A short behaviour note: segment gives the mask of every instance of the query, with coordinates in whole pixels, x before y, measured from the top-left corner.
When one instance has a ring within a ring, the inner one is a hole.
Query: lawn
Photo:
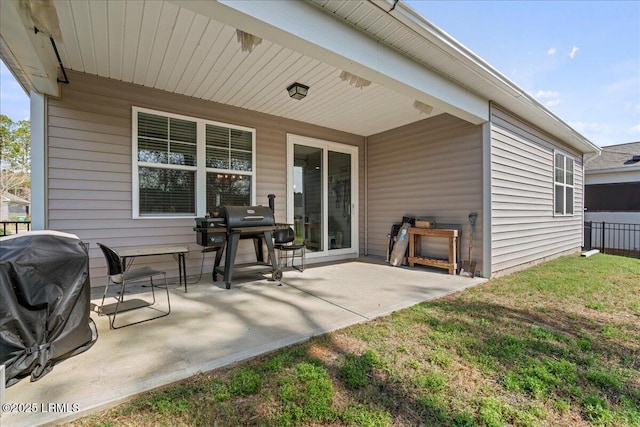
[[[116,408],[76,421],[69,425],[132,426],[160,425],[229,426],[295,426],[306,425],[349,426],[640,426],[640,260],[599,254],[588,258],[573,256],[561,258],[439,300],[424,303],[377,320],[347,328],[226,369],[209,372],[138,397]]]

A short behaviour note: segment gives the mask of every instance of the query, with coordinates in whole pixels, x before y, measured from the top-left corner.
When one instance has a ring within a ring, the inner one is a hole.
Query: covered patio
[[[117,330],[110,330],[106,317],[92,316],[98,327],[99,339],[88,351],[62,362],[39,381],[32,383],[25,379],[6,390],[6,402],[33,402],[38,409],[35,413],[4,413],[2,419],[3,425],[30,426],[64,422],[114,405],[140,393],[204,372],[248,359],[316,336],[392,313],[419,303],[444,296],[483,283],[487,279],[462,277],[422,268],[393,268],[376,258],[364,257],[339,263],[314,265],[303,271],[287,270],[281,283],[254,276],[239,277],[230,290],[225,290],[223,281],[213,282],[206,268],[201,277],[189,277],[189,293],[176,284],[170,288],[172,313],[167,317]],[[91,305],[100,303],[102,289],[95,289]],[[58,410],[46,411],[50,404],[58,404]]]
[[[303,273],[286,271],[282,283],[239,278],[228,291],[222,282],[211,283],[212,256],[204,260],[204,276],[186,292],[177,285],[171,288],[172,313],[166,317],[116,331],[109,330],[106,318],[95,317],[101,337],[89,351],[64,362],[36,384],[23,381],[7,390],[6,401],[68,404],[71,411],[4,415],[11,426],[59,422],[113,405],[139,393],[272,350],[478,284],[481,280],[418,269],[393,268],[380,261],[387,251],[389,228],[405,216],[428,218],[440,228],[460,230],[459,247],[466,260],[477,262],[476,276],[486,277],[579,249],[582,237],[582,154],[599,149],[479,57],[402,2],[392,0],[330,1],[134,1],[110,2],[52,0],[40,2],[1,1],[0,55],[31,97],[32,229],[73,233],[89,246],[91,284],[98,304],[107,269],[97,242],[125,251],[159,246],[186,247],[186,272],[195,279],[202,263],[193,221],[222,206],[256,206],[275,194],[275,220],[300,228],[310,265]],[[575,175],[575,195],[555,204],[554,182],[560,160],[562,174]],[[175,260],[168,256],[149,259],[150,266],[178,277]],[[419,255],[442,259],[451,249],[437,242],[423,244]],[[238,263],[254,260],[251,244],[238,250]],[[304,99],[289,96],[293,83],[309,88]]]

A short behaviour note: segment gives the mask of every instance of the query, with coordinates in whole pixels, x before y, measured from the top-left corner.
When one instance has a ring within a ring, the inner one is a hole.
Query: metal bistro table
[[[185,254],[189,252],[189,248],[185,246],[172,246],[168,247],[155,247],[125,250],[119,252],[126,270],[134,262],[135,258],[140,257],[150,256],[173,255],[178,264],[179,276],[179,282],[180,286],[184,283],[185,294],[187,291],[187,282],[186,269]]]

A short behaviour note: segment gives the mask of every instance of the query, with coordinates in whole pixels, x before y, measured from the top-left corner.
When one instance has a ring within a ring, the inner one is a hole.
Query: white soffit
[[[38,33],[34,32],[34,24],[31,17],[23,4],[16,0],[0,0],[0,53],[5,60],[7,66],[11,68],[15,76],[25,90],[35,89],[40,92],[55,96],[59,95],[59,88],[57,84],[58,66],[49,36],[42,32]]]
[[[325,63],[376,83],[405,96],[412,98],[475,124],[479,124],[488,121],[488,109],[487,100],[469,91],[448,79],[356,28],[326,13],[318,13],[319,8],[310,2],[281,0],[246,1],[220,0],[213,2],[201,2],[197,0],[180,0],[178,4],[214,19],[220,18],[230,25],[296,51],[303,52]],[[368,2],[345,2],[360,4],[371,9],[371,13],[387,15],[373,4]]]
[[[365,50],[348,53],[378,63],[374,70],[306,39],[274,26],[287,23],[263,21],[217,2],[187,1],[122,1],[54,0],[63,37],[58,46],[64,66],[69,69],[262,112],[366,136],[446,112],[477,124],[488,119],[488,107],[485,101],[420,66],[388,48],[350,27],[321,12],[313,4],[287,1],[269,5],[290,18],[300,6],[309,20],[345,33],[335,35],[331,43],[345,45],[351,37]],[[251,52],[242,52],[236,38],[236,28],[261,37],[264,41]],[[289,99],[285,88],[295,81],[310,86],[309,96],[299,101]],[[373,81],[368,87],[355,88],[339,78],[343,70]],[[232,6],[257,7],[252,13],[272,15],[268,2],[231,2]],[[432,92],[421,92],[404,83],[412,78],[402,75],[420,73],[414,79]],[[416,100],[435,107],[430,115],[419,112],[412,106]],[[395,66],[393,57],[404,61],[404,68]]]
[[[292,119],[366,136],[420,120],[443,112],[436,109],[428,116],[413,108],[414,99],[375,83],[361,90],[340,79],[341,70],[318,59],[264,39],[251,53],[241,51],[236,35],[236,27],[224,24],[188,9],[182,8],[171,2],[151,1],[143,2],[55,1],[64,43],[58,44],[63,62],[68,69],[83,72]],[[306,99],[297,101],[288,97],[286,87],[296,80],[311,87]]]

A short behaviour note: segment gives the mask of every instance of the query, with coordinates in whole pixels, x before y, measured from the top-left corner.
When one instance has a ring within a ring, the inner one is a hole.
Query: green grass
[[[374,367],[381,367],[382,364],[379,357],[375,351],[367,350],[361,356],[351,355],[347,355],[346,360],[340,368],[340,378],[346,386],[352,389],[357,389],[365,387],[370,384],[370,378],[371,372]]]
[[[458,294],[427,303],[292,346],[232,368],[213,371],[138,397],[129,403],[75,422],[79,425],[117,426],[177,425],[264,426],[310,425],[353,426],[566,426],[571,425],[640,427],[640,261],[601,254],[590,258],[566,257],[501,278]]]

